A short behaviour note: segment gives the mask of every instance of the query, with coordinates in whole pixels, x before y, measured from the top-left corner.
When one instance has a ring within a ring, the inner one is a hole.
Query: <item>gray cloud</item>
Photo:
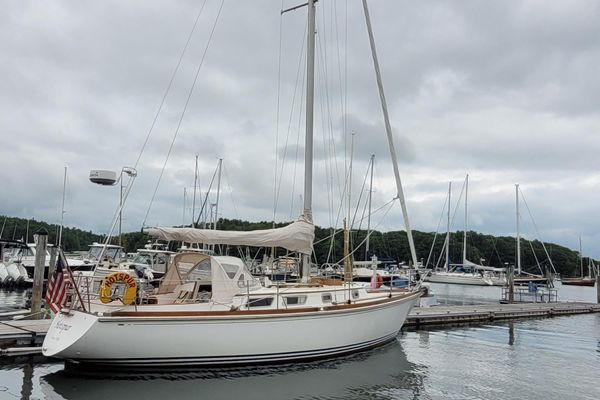
[[[372,18],[411,220],[415,229],[435,230],[449,179],[458,187],[467,171],[471,176],[469,225],[477,231],[501,234],[514,234],[514,182],[520,182],[544,239],[575,247],[580,233],[594,256],[600,257],[591,245],[600,239],[594,218],[600,199],[598,156],[600,152],[600,76],[595,72],[600,61],[600,4],[583,0],[563,4],[529,0],[516,2],[424,2],[390,1],[370,2]],[[54,2],[8,2],[0,15],[0,106],[1,172],[0,213],[59,221],[63,166],[69,165],[66,223],[106,233],[117,202],[118,188],[96,187],[86,180],[90,168],[117,169],[134,163],[200,6],[199,2]],[[262,221],[273,218],[274,175],[281,176],[277,220],[286,220],[300,213],[303,180],[304,68],[298,68],[306,21],[302,10],[283,15],[280,94],[278,102],[279,5],[268,1],[226,2],[147,224],[179,224],[183,216],[183,187],[192,190],[195,154],[199,155],[200,186],[206,190],[219,157],[226,163],[220,215]],[[326,225],[335,220],[343,186],[347,133],[356,132],[352,198],[357,199],[371,152],[376,154],[374,205],[378,208],[396,194],[360,2],[318,2],[318,55],[315,115],[315,162],[314,203],[316,223]],[[142,222],[220,2],[209,0],[138,168],[139,176],[126,208],[125,229],[138,230]],[[400,229],[403,223],[396,205],[381,223],[381,229]],[[524,225],[524,234],[534,236],[534,230]],[[188,195],[187,219],[191,219],[190,199]],[[289,129],[288,148],[283,149]]]

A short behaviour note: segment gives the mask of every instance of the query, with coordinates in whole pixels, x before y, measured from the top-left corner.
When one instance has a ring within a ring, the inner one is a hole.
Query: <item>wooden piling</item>
[[[43,285],[43,280],[45,264],[47,246],[48,232],[43,228],[34,233],[34,240],[36,244],[35,266],[34,273],[32,293],[31,313],[33,319],[39,319],[42,317],[41,312]]]

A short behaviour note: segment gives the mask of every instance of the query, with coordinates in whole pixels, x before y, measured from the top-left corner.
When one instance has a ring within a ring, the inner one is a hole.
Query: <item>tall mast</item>
[[[448,191],[448,202],[447,223],[447,227],[446,248],[446,258],[445,269],[447,273],[449,269],[449,263],[450,259],[449,255],[450,245],[450,225],[451,193],[451,182],[449,182]],[[437,262],[436,265],[437,267]]]
[[[581,278],[583,278],[583,264],[582,249],[582,245],[581,236],[579,236],[579,249],[580,267]]]
[[[307,84],[306,105],[306,124],[305,147],[305,154],[304,189],[303,200],[304,206],[303,215],[306,220],[312,223],[313,219],[312,212],[312,181],[313,159],[313,133],[314,85],[315,31],[315,0],[308,0],[307,6],[308,8],[307,50],[307,76],[306,80]],[[310,274],[310,256],[305,254],[302,257],[302,281],[307,282]]]
[[[61,217],[57,247],[60,248],[62,243],[62,238],[63,226],[65,210],[65,196],[66,188],[67,172],[67,168],[66,164],[64,168],[63,187],[62,200],[61,213]]]
[[[194,183],[193,192],[192,213],[192,228],[196,227],[195,226],[195,219],[196,199],[197,184],[198,178],[198,155],[196,155],[195,158],[195,164]]]
[[[346,274],[345,279],[349,281],[352,279],[352,263],[350,253],[350,236],[351,206],[352,175],[354,143],[354,134],[353,132],[351,137],[350,158],[350,162],[348,167],[347,188],[347,196],[348,200],[347,211],[347,220],[344,221],[344,263]]]
[[[468,180],[469,176],[467,173],[465,180],[465,195],[464,214],[465,212],[464,220],[464,224],[463,245],[463,265],[466,265],[467,257],[467,241],[468,219]]]
[[[371,50],[378,87],[388,142],[390,152],[392,161],[397,189],[397,197],[400,201],[405,227],[407,234],[411,255],[412,261],[415,268],[417,267],[417,257],[408,215],[399,172],[396,152],[393,140],[392,131],[387,108],[387,104],[383,88],[381,76],[371,24],[367,1],[363,0],[363,5]]]
[[[217,226],[218,214],[218,210],[220,194],[221,179],[222,167],[222,163],[223,159],[219,157],[218,170],[217,187],[217,191],[215,207],[214,221],[213,225],[213,229],[216,230]]]
[[[185,186],[183,189],[183,201],[182,220],[182,227],[184,227],[186,223],[186,204],[187,190]]]
[[[367,228],[366,246],[365,253],[365,260],[368,260],[369,253],[370,239],[370,231],[371,215],[372,195],[373,175],[374,163],[374,159],[375,155],[373,154],[371,155],[370,166],[371,169],[370,174],[370,183],[369,190],[368,205]]]
[[[521,275],[521,262],[520,239],[520,224],[519,201],[519,184],[515,184],[516,204],[516,233],[517,251],[516,249],[517,255],[517,275]]]

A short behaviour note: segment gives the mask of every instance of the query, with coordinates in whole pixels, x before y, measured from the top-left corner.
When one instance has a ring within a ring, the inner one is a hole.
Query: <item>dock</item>
[[[455,306],[435,306],[427,308],[413,308],[404,325],[405,328],[421,328],[427,326],[438,326],[460,324],[466,324],[487,323],[502,320],[532,318],[541,318],[590,313],[600,313],[600,304],[575,302],[555,302],[553,303],[532,303],[498,304],[469,305]]]
[[[550,317],[592,313],[600,313],[600,304],[575,302],[557,302],[553,303],[485,304],[481,305],[437,306],[425,308],[414,308],[408,316],[402,329],[426,329],[430,327],[437,327],[464,324],[478,324],[511,319],[546,318]],[[43,340],[50,326],[51,320],[10,320],[0,321],[0,356],[9,357],[40,354]]]

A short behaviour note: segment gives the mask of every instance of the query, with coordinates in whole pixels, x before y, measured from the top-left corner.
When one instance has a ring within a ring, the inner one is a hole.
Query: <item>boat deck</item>
[[[600,313],[600,304],[573,302],[558,302],[554,303],[487,304],[483,305],[447,306],[435,306],[428,308],[414,308],[408,316],[403,329],[426,329],[430,327],[435,327],[462,324],[470,324],[487,323],[500,320],[550,317],[590,313]],[[20,320],[0,321],[0,356],[12,357],[22,355],[41,353],[41,346],[45,335],[50,326],[51,320]]]

